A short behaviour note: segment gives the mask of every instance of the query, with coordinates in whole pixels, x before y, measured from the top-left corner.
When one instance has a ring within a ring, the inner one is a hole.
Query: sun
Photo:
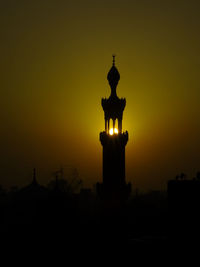
[[[111,135],[116,134],[118,134],[118,129],[116,128],[113,129],[112,127],[109,131],[110,136]]]

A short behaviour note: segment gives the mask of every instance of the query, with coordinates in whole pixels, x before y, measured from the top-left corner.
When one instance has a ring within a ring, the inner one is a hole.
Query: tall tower
[[[108,81],[111,89],[111,93],[109,98],[103,98],[101,102],[104,111],[105,125],[105,130],[100,133],[100,141],[103,147],[103,184],[97,184],[97,190],[100,196],[104,198],[112,198],[123,199],[127,198],[130,193],[131,189],[131,185],[129,183],[127,186],[125,179],[125,147],[127,143],[128,139],[128,132],[122,132],[122,123],[123,113],[126,103],[126,99],[117,97],[116,88],[120,79],[120,75],[115,65],[115,57],[113,54],[113,64],[107,76]]]

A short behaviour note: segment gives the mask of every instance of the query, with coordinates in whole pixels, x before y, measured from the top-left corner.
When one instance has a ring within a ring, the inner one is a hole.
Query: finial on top
[[[115,66],[115,59],[116,55],[114,54],[112,55],[113,59],[113,66]]]
[[[118,83],[120,79],[120,75],[115,65],[115,59],[116,55],[113,54],[112,56],[113,58],[113,64],[109,72],[108,73],[107,78],[111,87],[111,94],[114,96],[116,96],[116,88]]]

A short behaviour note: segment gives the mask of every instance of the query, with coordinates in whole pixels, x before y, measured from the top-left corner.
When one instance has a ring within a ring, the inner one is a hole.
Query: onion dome
[[[107,78],[109,82],[111,88],[111,92],[112,96],[114,93],[116,96],[116,88],[118,83],[120,79],[120,75],[117,68],[116,69],[115,62],[115,55],[113,55],[113,64],[109,72],[108,73]]]

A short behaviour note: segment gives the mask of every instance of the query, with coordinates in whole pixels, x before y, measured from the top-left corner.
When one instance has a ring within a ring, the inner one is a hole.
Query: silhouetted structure
[[[125,147],[127,143],[128,139],[128,132],[122,132],[122,123],[123,111],[127,101],[123,98],[119,98],[116,93],[116,88],[118,83],[120,79],[120,75],[115,65],[115,56],[113,56],[113,64],[107,76],[108,81],[111,88],[111,94],[109,98],[102,99],[101,103],[104,111],[105,123],[105,131],[100,133],[100,140],[103,147],[103,184],[97,184],[97,191],[100,196],[104,198],[121,199],[126,199],[130,193],[131,189],[131,185],[129,184],[127,185],[125,181]]]
[[[199,215],[200,203],[200,180],[175,180],[170,180],[168,183],[168,201],[169,211],[170,233],[173,238],[177,238],[179,240],[184,240],[188,238],[193,239],[200,237],[200,231],[199,227],[200,223]]]
[[[32,201],[33,200],[44,198],[45,194],[47,194],[47,189],[43,186],[38,183],[36,176],[36,170],[34,167],[33,171],[33,175],[32,182],[26,186],[19,190],[19,196],[27,200],[28,199]]]

